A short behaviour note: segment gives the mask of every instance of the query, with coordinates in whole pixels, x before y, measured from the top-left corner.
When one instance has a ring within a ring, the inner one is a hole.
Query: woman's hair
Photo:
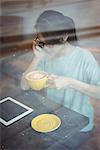
[[[61,13],[57,11],[51,10],[46,10],[48,11],[44,11],[38,18],[36,22],[35,27],[37,32],[38,33],[36,34],[41,33],[44,39],[47,44],[60,44],[64,43],[64,42],[63,38],[67,36],[66,35],[68,36],[67,40],[70,44],[77,45],[77,39],[75,26],[74,22],[70,17],[66,16],[65,16]]]

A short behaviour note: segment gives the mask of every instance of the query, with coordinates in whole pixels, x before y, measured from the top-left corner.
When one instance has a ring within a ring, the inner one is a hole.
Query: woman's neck
[[[74,48],[75,47],[68,43],[65,43],[62,47],[62,50],[54,57],[61,57],[67,55],[69,55],[72,51],[73,53]]]

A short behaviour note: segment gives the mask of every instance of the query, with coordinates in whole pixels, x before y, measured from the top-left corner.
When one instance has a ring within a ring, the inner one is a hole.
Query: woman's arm
[[[35,57],[33,59],[31,63],[27,69],[22,75],[21,82],[21,87],[23,90],[27,90],[31,87],[29,87],[25,78],[26,74],[36,69],[37,66],[44,56],[44,53],[42,52],[40,52],[36,50],[34,50],[34,55]]]
[[[35,70],[35,69],[39,62],[39,59],[38,58],[34,58],[29,66],[26,71],[22,74],[21,83],[21,89],[26,90],[27,90],[31,87],[29,87],[25,78],[26,74],[34,70]]]
[[[24,73],[22,74],[25,75],[30,72],[34,70],[35,70],[35,69],[37,66],[40,60],[40,59],[36,57],[34,58],[33,59],[31,63]]]
[[[96,86],[98,85],[94,85],[88,84],[86,83],[75,79],[64,77],[60,77],[56,76],[53,80],[56,88],[59,89],[69,87],[74,89],[87,95],[94,98],[99,99],[100,99],[100,85]]]
[[[69,87],[70,87],[83,93],[91,97],[98,99],[100,99],[100,85],[96,86],[98,85],[93,85],[82,82],[78,80],[72,79],[70,77],[69,82]]]

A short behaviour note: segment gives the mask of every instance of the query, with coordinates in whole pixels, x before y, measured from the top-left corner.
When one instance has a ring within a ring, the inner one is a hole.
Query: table
[[[77,113],[63,106],[58,104],[51,100],[49,100],[45,97],[43,95],[43,91],[37,92],[30,90],[25,92],[21,90],[20,85],[20,80],[24,69],[22,65],[23,59],[26,65],[25,60],[29,59],[31,55],[26,56],[25,54],[25,56],[21,56],[9,57],[2,61],[1,60],[2,68],[2,72],[1,76],[5,79],[6,83],[2,88],[2,92],[0,96],[1,98],[2,99],[8,96],[10,96],[17,100],[34,109],[34,111],[30,114],[9,126],[7,127],[1,124],[1,149],[8,150],[56,150],[54,149],[61,150],[69,150],[69,145],[70,145],[69,141],[74,141],[73,147],[75,147],[75,135],[80,133],[79,132],[84,126],[88,124],[88,118]],[[48,133],[39,133],[33,130],[30,124],[33,117],[43,113],[50,113],[55,114],[61,118],[62,123],[60,127],[56,130],[52,132]],[[79,142],[82,140],[78,138]],[[2,82],[2,77],[1,79],[1,84]]]
[[[5,150],[51,150],[56,150],[54,149],[61,150],[68,150],[69,143],[67,142],[69,138],[70,139],[74,140],[73,137],[73,135],[77,134],[79,131],[80,130],[88,124],[88,118],[65,107],[52,101],[53,100],[48,100],[47,98],[42,96],[40,93],[30,90],[25,92],[25,91],[18,92],[20,93],[16,95],[15,92],[14,93],[12,89],[12,94],[11,91],[9,96],[10,96],[30,107],[34,109],[34,111],[30,114],[16,122],[11,125],[7,127],[1,124],[1,148]],[[50,113],[55,114],[60,117],[62,122],[60,127],[56,130],[52,132],[48,133],[39,133],[33,130],[31,127],[30,123],[32,119],[33,118],[38,115],[43,113]],[[4,96],[5,95],[1,96],[4,97]]]

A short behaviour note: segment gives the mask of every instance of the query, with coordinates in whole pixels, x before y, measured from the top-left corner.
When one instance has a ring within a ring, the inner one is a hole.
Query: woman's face
[[[62,51],[63,45],[64,44],[60,44],[50,45],[46,44],[45,40],[42,35],[42,34],[39,33],[38,36],[37,40],[38,38],[38,44],[36,45],[40,45],[41,48],[42,46],[43,51],[51,57],[55,57]]]
[[[47,53],[50,57],[54,57],[58,56],[61,52],[63,47],[63,45],[46,45],[48,46],[44,46],[44,50],[46,54]]]

